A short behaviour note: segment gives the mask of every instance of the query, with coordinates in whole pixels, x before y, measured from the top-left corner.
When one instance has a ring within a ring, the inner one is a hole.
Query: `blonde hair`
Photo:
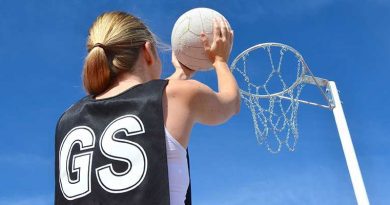
[[[118,73],[123,71],[128,72],[132,72],[134,64],[138,58],[140,49],[147,41],[152,43],[155,47],[156,42],[153,34],[140,19],[130,14],[123,12],[107,12],[99,16],[95,21],[89,30],[89,34],[87,44],[88,53],[85,59],[83,70],[83,84],[85,89],[88,94],[97,95],[105,91],[111,84],[113,79]]]

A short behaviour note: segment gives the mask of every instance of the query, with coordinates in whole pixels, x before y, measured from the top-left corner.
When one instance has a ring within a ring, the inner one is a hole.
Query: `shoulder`
[[[215,92],[211,88],[204,84],[198,81],[194,80],[170,80],[166,88],[165,94],[168,101],[179,103],[177,105],[184,105],[190,108],[192,112],[196,113],[201,110],[204,110],[204,105],[208,105],[208,102],[212,102],[216,101],[217,96]]]
[[[64,119],[68,118],[68,114],[69,115],[72,113],[77,112],[84,103],[84,102],[88,100],[89,96],[85,96],[69,106],[59,117],[57,121],[57,127]]]
[[[186,96],[192,96],[196,95],[201,92],[203,92],[208,89],[210,89],[206,85],[198,81],[194,80],[174,80],[170,79],[166,87],[166,91],[167,95],[176,95],[178,94]]]

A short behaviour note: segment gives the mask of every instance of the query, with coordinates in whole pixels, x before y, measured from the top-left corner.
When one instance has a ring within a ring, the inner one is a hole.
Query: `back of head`
[[[83,81],[84,87],[88,94],[97,95],[108,89],[116,75],[121,72],[132,72],[134,65],[138,58],[141,47],[148,41],[154,45],[156,44],[153,35],[140,19],[130,14],[123,12],[107,12],[98,17],[89,30],[89,34],[87,44],[88,53],[85,59],[83,71]]]

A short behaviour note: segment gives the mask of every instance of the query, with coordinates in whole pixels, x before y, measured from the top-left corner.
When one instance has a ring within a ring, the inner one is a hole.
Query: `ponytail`
[[[103,92],[110,86],[111,82],[111,73],[107,57],[103,48],[98,46],[91,49],[85,60],[84,64],[83,73],[83,80],[84,88],[86,89],[87,93],[93,95],[97,95]]]

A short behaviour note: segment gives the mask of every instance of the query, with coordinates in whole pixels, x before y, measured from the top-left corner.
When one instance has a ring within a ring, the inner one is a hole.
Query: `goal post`
[[[351,137],[345,116],[343,110],[336,84],[334,81],[329,81],[327,86],[331,96],[331,100],[333,101],[333,112],[338,131],[342,147],[346,161],[353,187],[356,199],[359,205],[368,205],[369,201],[360,169],[356,155]]]

